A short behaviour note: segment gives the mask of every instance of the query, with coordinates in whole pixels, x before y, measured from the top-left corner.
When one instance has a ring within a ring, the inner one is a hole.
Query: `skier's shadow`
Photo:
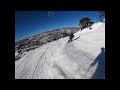
[[[98,63],[97,67],[94,73],[91,78],[92,79],[104,79],[105,77],[105,50],[104,52],[105,48],[101,48],[101,52],[97,57],[93,63],[90,65],[93,66],[97,63]]]

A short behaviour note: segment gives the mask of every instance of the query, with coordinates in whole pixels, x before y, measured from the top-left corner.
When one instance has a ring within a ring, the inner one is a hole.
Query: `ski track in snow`
[[[43,46],[29,52],[24,56],[17,61],[15,63],[15,79],[90,79],[95,72],[98,63],[91,67],[90,65],[92,64],[100,52],[100,48],[103,47],[105,47],[105,25],[100,23],[98,23],[91,28],[95,29],[90,31],[87,29],[83,30],[83,32],[81,32],[75,33],[75,37],[74,39],[80,35],[80,38],[76,39],[69,43],[67,43],[68,39],[68,37],[63,38],[56,41],[54,41],[44,45]]]

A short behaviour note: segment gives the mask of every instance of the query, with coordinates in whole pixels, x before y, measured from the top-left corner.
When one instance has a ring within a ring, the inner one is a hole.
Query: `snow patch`
[[[73,42],[67,43],[67,42],[69,38],[67,37],[63,38],[53,42],[51,42],[40,47],[27,53],[26,51],[25,54],[27,55],[25,55],[17,61],[15,63],[15,78],[18,79],[29,79],[27,78],[34,79],[83,79],[85,78],[90,79],[95,72],[96,74],[96,70],[98,69],[99,64],[98,63],[91,67],[91,65],[95,60],[101,52],[101,48],[104,47],[105,49],[105,23],[96,23],[90,27],[92,27],[92,31],[87,28],[82,31],[79,31],[73,35],[75,35],[75,37],[74,39],[79,36],[81,37],[77,39],[72,41]],[[17,52],[14,54],[17,55]]]

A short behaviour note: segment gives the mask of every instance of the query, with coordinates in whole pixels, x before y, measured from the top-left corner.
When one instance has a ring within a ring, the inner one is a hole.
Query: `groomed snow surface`
[[[100,23],[96,23],[93,25],[91,30],[88,28],[82,30],[84,31],[80,31],[80,29],[78,32],[74,34],[75,36],[72,42],[68,42],[69,38],[70,37],[66,37],[50,43],[43,45],[43,46],[29,52],[24,56],[17,61],[15,61],[15,79],[105,79],[105,23],[104,23],[98,22]]]

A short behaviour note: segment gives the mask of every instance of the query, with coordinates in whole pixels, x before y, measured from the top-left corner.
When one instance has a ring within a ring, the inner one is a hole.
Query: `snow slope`
[[[53,42],[43,45],[43,46],[29,52],[24,56],[17,61],[15,63],[15,79],[97,79],[101,79],[105,78],[105,52],[101,51],[101,48],[105,48],[105,23],[97,23],[92,26],[92,30],[90,30],[87,28],[82,31],[78,31],[78,32],[74,34],[75,36],[73,41],[68,43],[68,37],[63,38]]]

